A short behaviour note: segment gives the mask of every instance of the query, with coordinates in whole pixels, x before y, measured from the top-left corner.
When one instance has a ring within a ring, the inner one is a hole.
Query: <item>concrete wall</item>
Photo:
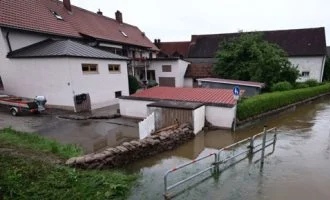
[[[196,134],[200,132],[203,128],[205,125],[205,106],[202,106],[198,108],[193,111],[193,130],[194,134]]]
[[[135,100],[123,99],[119,99],[119,103],[120,113],[122,116],[132,117],[139,118],[144,118],[148,116],[147,107],[148,104],[153,103],[155,102],[151,101],[147,101]]]
[[[155,74],[157,83],[159,83],[159,77],[174,77],[175,79],[175,87],[183,87],[184,85],[184,75],[186,70],[189,63],[185,61],[181,60],[172,60],[168,61],[168,60],[161,61],[153,60],[155,61],[151,61],[148,70],[155,70]],[[162,72],[162,65],[171,65],[171,72]]]
[[[199,86],[203,88],[215,88],[228,89],[232,89],[237,85],[232,84],[221,83],[211,82],[200,81]],[[238,85],[240,88],[240,90],[244,90],[244,96],[252,96],[256,95],[260,93],[261,89],[257,87],[253,87],[241,85]]]
[[[303,71],[308,71],[309,73],[309,77],[301,77],[296,81],[303,82],[309,79],[314,79],[320,82],[322,81],[324,65],[325,63],[325,56],[307,57],[308,56],[304,57],[289,57],[289,61],[294,65],[298,65],[298,70],[300,71],[300,75]]]
[[[193,86],[193,79],[191,78],[184,78],[184,86],[182,87],[188,87],[192,88]]]
[[[231,129],[235,116],[235,106],[231,108],[221,107],[210,106],[206,106],[206,111],[205,116],[206,114],[206,120],[214,126]]]
[[[33,44],[47,39],[48,37],[44,36],[46,35],[37,34],[33,34],[25,32],[20,32],[12,30],[10,30],[9,33],[9,39],[11,47],[13,51],[19,49]],[[6,31],[2,30],[4,37],[8,31]],[[7,48],[7,43],[6,46]]]
[[[33,98],[38,95],[44,95],[47,99],[47,104],[66,107],[74,107],[73,96],[77,94],[86,93],[90,93],[92,109],[98,108],[111,105],[118,103],[118,101],[115,97],[115,91],[122,91],[122,95],[128,95],[128,89],[127,66],[125,61],[112,61],[89,59],[67,58],[39,58],[37,59],[12,59],[8,60],[7,65],[2,67],[5,71],[2,77],[5,89],[5,93],[20,96]],[[93,63],[98,64],[98,74],[83,74],[81,66],[82,63]],[[115,74],[110,74],[108,70],[108,64],[121,64],[121,73]]]

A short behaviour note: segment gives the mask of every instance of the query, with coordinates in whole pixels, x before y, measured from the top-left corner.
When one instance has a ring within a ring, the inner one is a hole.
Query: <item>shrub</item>
[[[238,103],[237,116],[239,120],[243,120],[248,118],[254,116],[276,109],[310,98],[324,93],[330,92],[330,84],[323,84],[325,85],[318,86],[311,88],[305,88],[299,89],[280,92],[267,93],[251,97],[243,101]]]
[[[309,85],[305,83],[296,83],[294,88],[296,89],[307,88],[309,87]]]
[[[318,80],[312,79],[310,79],[304,82],[304,83],[308,85],[310,87],[314,87],[319,85],[320,84],[316,81]]]
[[[137,90],[141,88],[138,81],[134,76],[130,75],[128,76],[129,82],[129,92],[130,94],[134,94]]]
[[[294,87],[287,81],[282,81],[284,82],[279,82],[275,84],[271,87],[271,90],[272,92],[277,91],[283,91],[290,90]]]

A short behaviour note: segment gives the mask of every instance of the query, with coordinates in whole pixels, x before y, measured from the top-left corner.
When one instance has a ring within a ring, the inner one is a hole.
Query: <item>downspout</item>
[[[12,52],[12,49],[9,38],[9,32],[10,34],[9,30],[6,34],[6,39],[9,50],[9,53]]]
[[[324,73],[323,75],[324,71],[324,68],[326,57],[325,55],[322,60],[322,67],[321,72],[321,76],[320,80],[322,80],[319,82],[323,82],[323,77]]]

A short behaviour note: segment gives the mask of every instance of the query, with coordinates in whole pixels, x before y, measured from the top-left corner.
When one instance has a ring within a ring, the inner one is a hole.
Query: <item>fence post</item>
[[[265,146],[266,142],[267,130],[267,126],[264,126],[263,136],[262,147],[261,162],[261,166],[260,171],[262,171],[264,163]]]

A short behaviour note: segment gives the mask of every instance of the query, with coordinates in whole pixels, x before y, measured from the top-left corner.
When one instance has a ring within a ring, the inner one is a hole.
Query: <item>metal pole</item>
[[[263,136],[262,147],[261,162],[261,166],[260,170],[262,171],[264,163],[265,146],[266,142],[267,128],[267,126],[264,126],[264,131]]]

